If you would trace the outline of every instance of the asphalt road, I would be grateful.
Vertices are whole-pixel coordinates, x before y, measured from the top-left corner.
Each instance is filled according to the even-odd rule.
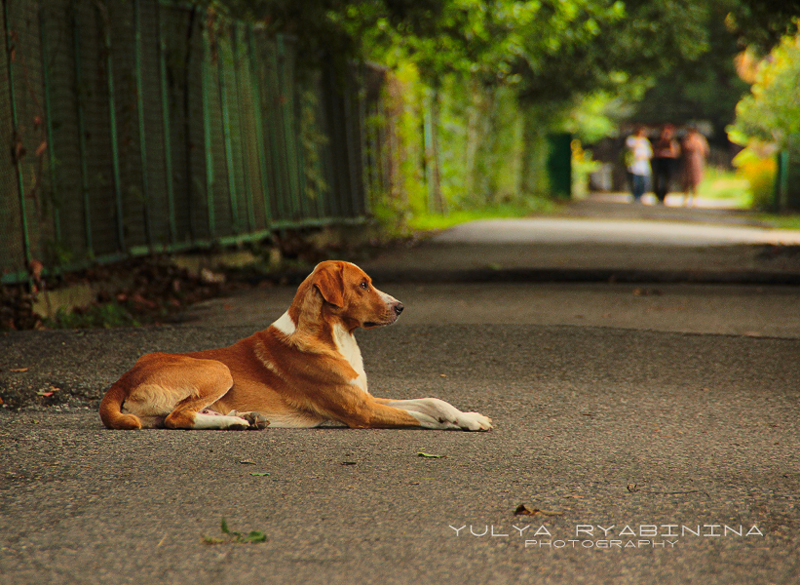
[[[413,295],[401,322],[391,328],[361,333],[360,340],[373,394],[396,397],[437,396],[493,417],[496,429],[489,433],[325,429],[248,432],[104,431],[93,409],[29,410],[0,413],[0,568],[3,583],[113,583],[163,581],[173,583],[688,583],[797,583],[800,569],[800,447],[798,394],[800,340],[795,336],[724,335],[581,325],[478,322],[464,299],[446,320],[441,306],[427,307]],[[96,396],[142,352],[157,349],[172,351],[225,344],[251,332],[251,325],[237,324],[237,298],[216,311],[228,317],[228,325],[203,321],[154,329],[78,332],[33,332],[3,339],[2,368],[27,367],[28,371],[11,373],[35,391],[55,387],[84,401]],[[267,542],[204,544],[204,537],[220,538],[223,517],[233,532],[263,531]],[[627,300],[663,302],[667,294],[638,297],[628,290]],[[521,503],[536,511],[533,516],[514,516]],[[502,288],[482,292],[503,303]],[[426,317],[413,319],[417,307]]]
[[[0,334],[0,397],[20,397],[39,408],[0,409],[0,583],[83,583],[419,583],[800,584],[800,291],[797,287],[644,283],[393,283],[383,287],[408,306],[396,326],[358,334],[374,395],[405,398],[433,395],[492,417],[496,428],[488,433],[322,429],[238,432],[110,431],[101,428],[95,404],[109,384],[146,351],[185,351],[228,344],[269,323],[284,311],[293,290],[267,287],[193,308],[182,325],[85,332],[55,331]],[[266,535],[266,542],[246,543],[220,529],[224,518],[231,533]],[[481,261],[461,254],[464,265]],[[514,514],[522,504],[530,515]]]

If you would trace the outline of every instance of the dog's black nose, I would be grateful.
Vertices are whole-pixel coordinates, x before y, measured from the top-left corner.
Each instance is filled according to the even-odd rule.
[[[393,307],[395,312],[398,316],[402,313],[404,309],[404,305],[402,303],[398,302]]]

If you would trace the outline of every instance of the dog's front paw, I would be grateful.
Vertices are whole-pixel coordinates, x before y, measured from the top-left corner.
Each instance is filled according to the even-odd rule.
[[[462,413],[459,418],[458,423],[461,429],[471,431],[487,431],[493,428],[491,419],[477,412],[470,412],[466,413]]]

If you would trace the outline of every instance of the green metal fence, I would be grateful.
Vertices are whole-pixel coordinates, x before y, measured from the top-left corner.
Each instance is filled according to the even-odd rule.
[[[355,69],[339,76],[331,70],[299,72],[292,38],[270,35],[258,27],[220,17],[192,5],[155,0],[2,0],[3,45],[0,78],[0,144],[7,145],[0,153],[0,272],[4,281],[20,280],[31,260],[70,267],[155,251],[172,251],[217,242],[225,243],[263,237],[275,229],[360,220],[369,213],[364,166],[369,138],[363,123],[367,107],[360,90],[362,75]]]

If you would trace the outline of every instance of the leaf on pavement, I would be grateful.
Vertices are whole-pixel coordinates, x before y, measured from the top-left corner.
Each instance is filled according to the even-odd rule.
[[[237,542],[260,543],[267,541],[267,536],[264,532],[260,531],[251,531],[248,535],[240,537]]]
[[[49,385],[48,389],[38,390],[36,393],[37,395],[47,397],[52,396],[55,392],[60,390],[61,389],[52,385]]]
[[[534,516],[539,515],[552,516],[556,516],[563,515],[563,512],[533,508],[525,504],[520,504],[514,512],[515,516]]]
[[[418,457],[431,458],[443,458],[447,457],[446,455],[428,454],[430,453],[422,452],[418,452],[417,455]]]
[[[208,545],[213,545],[229,543],[262,543],[268,540],[267,535],[261,531],[252,531],[247,534],[235,531],[231,531],[225,518],[222,518],[220,525],[221,531],[225,538],[217,538],[204,535],[203,542]]]

